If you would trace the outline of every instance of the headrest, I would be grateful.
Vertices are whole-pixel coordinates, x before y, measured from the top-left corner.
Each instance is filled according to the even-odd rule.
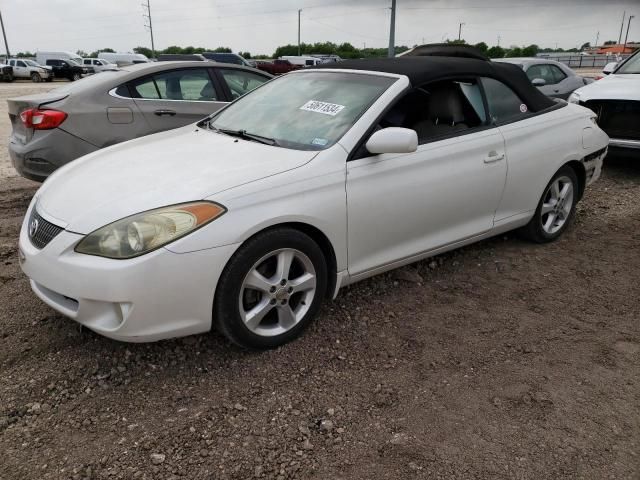
[[[461,94],[457,85],[448,84],[434,89],[430,91],[431,94],[429,102],[429,118],[439,124],[445,123],[451,125],[461,122],[465,119]]]

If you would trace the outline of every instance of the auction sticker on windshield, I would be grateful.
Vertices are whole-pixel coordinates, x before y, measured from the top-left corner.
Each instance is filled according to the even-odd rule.
[[[343,105],[336,104],[314,100],[310,100],[303,105],[299,110],[302,110],[324,114],[334,116],[336,115],[346,107]]]

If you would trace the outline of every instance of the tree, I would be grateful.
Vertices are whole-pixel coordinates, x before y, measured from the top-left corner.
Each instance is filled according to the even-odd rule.
[[[182,47],[181,47],[173,45],[166,48],[159,53],[166,54],[179,54],[183,53],[183,51]]]
[[[614,45],[618,43],[614,40],[608,40],[604,42],[605,47],[607,45]]]
[[[77,50],[76,53],[78,56],[83,57],[88,57],[88,53],[82,50]]]
[[[498,46],[491,46],[487,51],[487,56],[490,58],[504,58],[505,54],[505,50],[502,47]]]
[[[540,50],[540,49],[537,44],[532,44],[528,46],[523,48],[522,47],[521,54],[522,56],[527,57],[535,57]]]
[[[246,59],[250,59],[252,58],[250,52],[246,51],[244,52],[239,52],[239,55],[244,58]]]
[[[217,47],[217,48],[213,50],[213,52],[218,53],[233,53],[231,49],[227,47]]]
[[[153,58],[153,54],[151,49],[150,48],[138,46],[133,49],[133,52],[139,54],[145,55],[148,58]]]
[[[521,48],[516,46],[511,46],[509,50],[507,51],[505,56],[513,58],[514,57],[519,57],[523,56]]]
[[[481,42],[474,45],[474,47],[482,53],[486,55],[489,47],[488,46],[485,42]]]
[[[18,58],[28,58],[35,57],[35,54],[31,52],[27,51],[23,52],[20,52],[15,55]]]
[[[591,47],[591,46],[590,42],[587,42],[583,44],[582,45],[579,49],[581,51],[582,51]]]

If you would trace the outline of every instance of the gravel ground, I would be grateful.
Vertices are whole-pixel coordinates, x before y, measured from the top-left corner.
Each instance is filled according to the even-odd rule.
[[[343,289],[337,300],[328,304],[303,338],[277,350],[252,354],[235,349],[216,333],[144,345],[118,343],[80,329],[36,299],[18,265],[16,244],[20,222],[37,185],[19,178],[0,178],[0,478],[5,479],[251,479],[433,479],[486,479],[640,479],[640,254],[640,163],[609,160],[602,179],[589,190],[579,208],[576,223],[559,242],[544,246],[528,244],[510,233]]]

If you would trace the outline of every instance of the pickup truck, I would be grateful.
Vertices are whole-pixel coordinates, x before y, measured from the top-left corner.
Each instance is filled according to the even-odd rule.
[[[78,80],[82,78],[82,75],[88,73],[88,70],[72,60],[46,59],[46,66],[52,67],[54,76],[57,78],[66,78],[72,81]]]
[[[13,71],[13,67],[10,67],[12,66],[1,63],[0,64],[0,80],[2,81],[11,82],[14,80]]]
[[[32,60],[24,59],[9,59],[8,63],[13,69],[13,76],[16,78],[31,79],[35,84],[43,81],[52,81],[54,77],[51,67],[45,67],[38,64]]]
[[[276,59],[271,62],[263,62],[261,61],[257,62],[256,68],[267,72],[273,75],[278,75],[302,68],[302,65],[295,65],[287,60]]]

